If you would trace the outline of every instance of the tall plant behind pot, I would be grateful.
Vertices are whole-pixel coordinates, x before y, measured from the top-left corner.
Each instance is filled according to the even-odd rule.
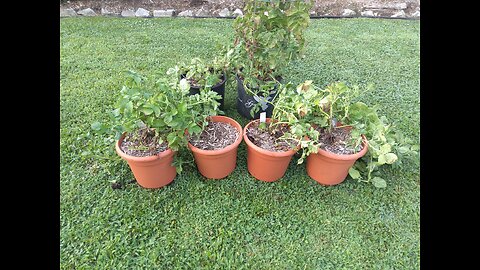
[[[234,23],[235,39],[232,58],[232,65],[237,74],[237,90],[239,99],[237,101],[237,111],[243,116],[249,119],[257,118],[260,112],[267,112],[267,118],[271,115],[272,110],[268,102],[273,102],[279,78],[284,77],[285,68],[291,60],[303,56],[305,43],[304,32],[309,24],[309,11],[312,5],[312,1],[299,0],[285,1],[264,1],[246,0],[244,10],[244,15],[236,18]]]
[[[220,105],[220,110],[224,110],[225,85],[227,78],[225,70],[227,65],[225,56],[218,58],[214,58],[211,63],[207,64],[201,58],[193,58],[189,64],[182,64],[179,66],[181,78],[186,78],[190,85],[190,95],[200,94],[200,89],[204,88],[216,92],[220,97],[219,101]]]
[[[348,175],[360,181],[373,183],[377,187],[386,187],[386,181],[379,176],[375,174],[378,168],[385,164],[401,164],[399,156],[414,156],[418,147],[410,144],[411,140],[404,137],[389,124],[384,116],[379,117],[376,111],[376,106],[370,107],[362,102],[353,102],[360,92],[358,87],[349,88],[342,82],[332,83],[324,89],[320,89],[314,86],[312,81],[307,81],[297,86],[295,94],[290,95],[290,99],[283,101],[287,104],[294,104],[297,113],[294,120],[295,124],[287,135],[296,137],[302,150],[302,156],[298,161],[299,165],[307,157],[306,169],[309,176],[322,185],[335,185],[343,182]],[[282,111],[284,119],[292,118]]]
[[[275,181],[283,177],[293,156],[302,145],[304,138],[303,132],[301,128],[298,124],[300,117],[304,115],[303,108],[295,106],[298,102],[298,96],[294,90],[294,87],[290,82],[286,84],[279,84],[279,93],[273,103],[272,118],[266,118],[265,120],[261,117],[248,123],[244,128],[244,140],[247,145],[247,166],[251,175],[260,180],[268,182]]]
[[[249,119],[257,119],[260,117],[260,113],[266,112],[266,117],[270,118],[272,115],[274,105],[272,103],[276,97],[278,88],[278,84],[272,81],[261,86],[267,90],[261,92],[259,88],[254,89],[257,94],[251,95],[252,91],[247,91],[243,80],[236,73],[237,89],[237,110],[239,114]],[[270,84],[274,83],[273,90]]]
[[[242,128],[240,124],[233,119],[225,116],[212,116],[208,118],[209,123],[222,123],[222,126],[215,126],[212,124],[212,129],[203,131],[199,136],[191,138],[188,146],[193,153],[196,164],[199,171],[204,177],[212,179],[221,179],[227,177],[236,168],[237,152],[238,147],[242,139]],[[216,127],[218,130],[214,131]]]
[[[170,69],[168,73],[170,77],[161,79],[152,84],[145,78],[132,71],[128,73],[129,77],[121,91],[121,96],[117,104],[117,108],[110,113],[113,123],[107,124],[95,123],[91,126],[98,131],[109,134],[114,133],[118,140],[115,145],[116,152],[122,159],[126,160],[136,180],[143,188],[160,188],[173,181],[177,173],[181,172],[184,161],[181,156],[174,154],[187,146],[186,130],[191,134],[198,134],[207,123],[206,118],[217,113],[218,109],[217,94],[210,91],[203,91],[198,95],[193,96],[189,95],[189,85],[186,79],[179,80],[178,69]],[[202,105],[202,111],[195,110]]]

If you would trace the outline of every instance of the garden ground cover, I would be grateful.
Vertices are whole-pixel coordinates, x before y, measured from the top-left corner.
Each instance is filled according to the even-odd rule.
[[[406,161],[402,169],[381,168],[381,177],[387,180],[388,187],[380,190],[369,184],[359,183],[349,178],[340,185],[332,187],[321,186],[306,174],[305,164],[296,166],[297,156],[293,159],[285,176],[277,182],[265,183],[254,179],[247,171],[245,143],[240,144],[236,170],[224,180],[205,180],[193,166],[186,168],[170,185],[158,190],[147,190],[128,182],[134,178],[126,163],[114,154],[113,147],[109,158],[81,158],[87,143],[83,135],[90,131],[91,122],[107,120],[106,112],[112,109],[126,76],[124,71],[130,69],[152,78],[162,76],[169,67],[197,56],[207,59],[216,56],[218,44],[230,44],[233,39],[232,20],[174,18],[147,19],[133,18],[99,18],[61,18],[60,39],[60,263],[61,269],[169,269],[173,268],[244,269],[418,269],[420,258],[420,184],[419,161]],[[291,64],[285,79],[297,83],[311,78],[319,87],[340,79],[350,85],[374,83],[374,89],[360,98],[369,105],[379,104],[379,111],[393,121],[403,133],[419,144],[419,84],[419,21],[358,18],[312,20],[306,34],[306,57]],[[248,121],[236,113],[236,91],[234,79],[230,78],[226,86],[225,113],[244,126]],[[126,183],[123,189],[111,189],[111,180]],[[103,137],[93,136],[91,144],[104,144]]]

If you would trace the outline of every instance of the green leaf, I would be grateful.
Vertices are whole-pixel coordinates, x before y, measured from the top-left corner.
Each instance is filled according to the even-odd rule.
[[[130,102],[126,103],[125,107],[125,111],[128,113],[133,111],[133,103],[132,101],[128,101]]]
[[[139,110],[145,114],[145,115],[149,115],[153,113],[153,109],[152,108],[144,107]]]
[[[395,162],[396,160],[397,162],[398,156],[393,153],[387,153],[385,156],[386,162],[387,164],[391,164]]]
[[[382,145],[380,149],[381,154],[385,154],[391,152],[391,145],[387,143],[387,144]]]
[[[173,118],[171,122],[169,124],[170,127],[175,128],[179,127],[182,123],[181,119],[177,118]]]
[[[155,119],[154,119],[152,123],[152,127],[159,128],[163,127],[165,126],[165,122],[161,119],[157,118]]]
[[[386,188],[387,185],[385,180],[379,177],[375,177],[371,180],[373,184],[373,185],[378,188]]]
[[[255,107],[252,107],[250,111],[250,114],[252,118],[254,118],[255,110],[254,111]]]
[[[399,153],[404,154],[408,152],[409,151],[408,147],[403,146],[401,147],[400,147],[397,149]]]
[[[304,158],[299,158],[297,162],[297,164],[302,164],[304,162]]]
[[[160,109],[159,107],[155,105],[151,105],[153,109],[156,116],[159,117],[161,113]]]
[[[352,167],[349,170],[349,175],[354,179],[359,179],[361,177],[360,172]]]
[[[116,109],[115,109],[111,111],[111,115],[114,117],[119,117],[120,116],[120,112],[118,108]]]
[[[177,174],[181,174],[183,170],[183,168],[182,164],[177,165],[175,166]]]
[[[378,158],[378,164],[381,165],[385,164],[386,162],[386,156],[382,154],[383,155],[379,155]]]
[[[91,128],[96,131],[98,131],[102,129],[103,125],[99,122],[95,122],[91,124]]]
[[[171,114],[166,114],[164,118],[164,121],[167,125],[170,124],[173,118]]]
[[[177,140],[178,140],[178,136],[177,136],[176,132],[172,132],[167,135],[167,140],[169,144],[169,146],[172,145],[174,145],[174,147]]]
[[[188,130],[189,133],[192,134],[198,134],[202,132],[201,126],[200,128],[198,125],[193,125],[195,126],[191,126]]]
[[[144,125],[145,124],[150,127],[154,126],[153,125],[153,120],[154,122],[155,118],[152,114],[152,116],[146,117],[145,121]]]
[[[186,112],[187,110],[187,106],[186,104],[182,102],[182,104],[181,102],[178,106],[178,111],[182,113]]]

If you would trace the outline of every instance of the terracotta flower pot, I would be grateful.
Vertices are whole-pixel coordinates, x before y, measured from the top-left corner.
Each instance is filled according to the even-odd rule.
[[[344,181],[348,174],[349,170],[358,159],[365,155],[368,149],[368,144],[366,138],[362,134],[363,140],[363,149],[359,152],[349,155],[340,155],[329,152],[322,149],[319,149],[317,154],[310,154],[307,158],[306,164],[307,174],[314,180],[323,185],[336,185]]]
[[[259,180],[267,182],[273,182],[283,177],[287,169],[292,157],[297,151],[297,149],[283,152],[274,152],[263,149],[257,146],[248,139],[246,132],[248,127],[253,123],[259,121],[259,118],[248,123],[244,128],[243,136],[244,140],[247,145],[247,164],[248,170],[252,176]],[[270,122],[271,118],[267,118],[265,122]]]
[[[239,135],[236,141],[230,145],[222,149],[216,150],[203,150],[196,147],[189,143],[188,146],[193,153],[196,164],[199,171],[204,177],[212,179],[219,179],[227,177],[231,173],[232,173],[236,166],[237,152],[238,146],[242,139],[242,128],[240,124],[233,119],[225,116],[211,116],[210,120],[214,122],[221,122],[228,123],[235,127],[239,133]]]
[[[172,182],[176,176],[176,168],[172,165],[173,157],[175,152],[170,149],[168,149],[154,156],[138,157],[128,155],[121,150],[120,146],[125,136],[124,133],[117,142],[115,146],[117,154],[123,159],[126,160],[136,179],[139,185],[145,188],[160,188]]]

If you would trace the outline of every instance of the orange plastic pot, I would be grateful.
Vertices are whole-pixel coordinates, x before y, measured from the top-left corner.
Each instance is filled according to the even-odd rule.
[[[145,188],[160,188],[172,182],[176,176],[176,169],[172,164],[175,152],[170,149],[168,149],[154,156],[138,157],[128,155],[121,150],[120,146],[125,136],[124,133],[117,142],[115,146],[117,154],[123,159],[126,160],[139,185]]]
[[[368,144],[366,138],[362,134],[363,140],[363,149],[357,153],[349,155],[340,155],[329,152],[322,149],[319,149],[317,154],[310,154],[307,158],[306,164],[307,174],[316,181],[321,184],[330,186],[339,184],[344,181],[348,174],[349,169],[353,166],[357,159],[358,159],[365,155],[368,149]]]
[[[235,127],[239,133],[239,135],[236,141],[230,145],[222,149],[216,150],[203,150],[196,147],[189,143],[188,146],[193,153],[196,164],[199,171],[204,177],[212,179],[221,179],[227,177],[231,173],[232,173],[236,166],[237,154],[237,150],[242,138],[242,128],[240,124],[233,119],[225,116],[211,116],[209,121],[228,123]]]
[[[248,138],[246,132],[248,127],[253,123],[259,121],[259,118],[248,123],[244,128],[243,136],[244,140],[247,145],[247,165],[249,173],[257,179],[266,182],[273,182],[283,177],[293,156],[297,151],[297,149],[281,152],[273,152],[261,148],[252,143]],[[270,122],[271,118],[267,118],[265,122]]]

